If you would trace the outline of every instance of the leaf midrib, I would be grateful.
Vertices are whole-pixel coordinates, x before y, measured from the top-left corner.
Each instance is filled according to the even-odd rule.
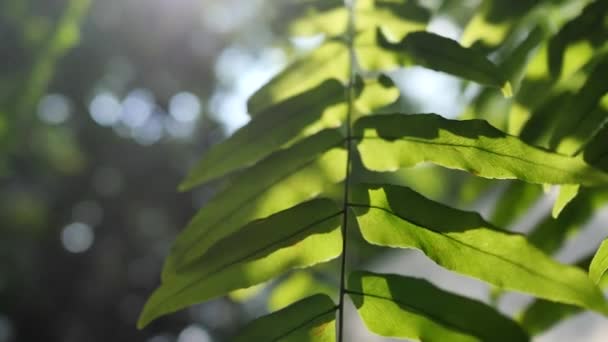
[[[308,108],[305,112],[308,103],[301,101],[297,101],[298,105],[297,106],[293,106],[289,113],[297,113],[294,115],[283,115],[277,120],[273,120],[271,124],[267,126],[268,127],[260,125],[259,128],[264,128],[267,130],[278,129],[291,121],[297,117],[299,117],[305,113],[313,111],[314,109],[321,108],[320,103],[332,98],[335,94],[331,92],[326,92],[321,95],[321,98],[316,101],[313,109]],[[240,156],[233,152],[240,149],[242,145],[250,143],[252,141],[257,139],[259,137],[249,134],[239,145],[234,147],[227,151],[224,151],[220,154],[225,157],[227,155],[228,157],[223,159],[221,163],[227,163],[226,160],[230,161]],[[271,110],[275,106],[271,106],[254,115],[261,117],[262,119],[266,112]],[[284,105],[285,102],[292,100],[297,97],[301,97],[303,93],[298,94],[288,98],[278,104]],[[244,167],[255,164],[255,160],[244,165]],[[336,104],[342,102],[344,101],[337,101]],[[260,133],[256,131],[252,133]],[[310,90],[316,89],[314,87]],[[330,106],[334,105],[333,102]]]
[[[472,331],[459,326],[453,323],[424,310],[424,307],[420,308],[411,304],[407,303],[388,297],[382,295],[362,292],[346,289],[346,292],[352,295],[356,295],[364,297],[370,297],[389,301],[404,306],[415,313],[420,314],[426,317],[431,319],[432,321],[437,322],[444,326],[463,333],[480,338],[483,342],[487,337],[482,335],[478,332]]]
[[[184,247],[183,251],[180,255],[182,257],[188,254],[188,252],[202,240],[211,233],[217,230],[217,224],[239,211],[244,203],[250,202],[268,190],[275,185],[296,173],[305,169],[317,161],[319,156],[332,149],[344,143],[344,139],[340,139],[339,142],[328,147],[326,151],[315,155],[305,162],[300,164],[281,175],[273,181],[256,192],[245,198],[236,205],[235,205],[233,209],[220,217],[212,223],[207,225],[209,229],[205,231],[199,236],[190,240],[191,242]]]
[[[340,215],[343,214],[343,210],[338,211],[338,212],[315,221],[280,239],[272,242],[224,265],[219,266],[215,269],[194,280],[190,281],[187,285],[172,293],[172,296],[177,296],[203,281],[222,271],[227,268],[245,260],[274,246],[305,232],[315,226]],[[160,306],[171,298],[166,297],[156,305],[156,307]],[[201,258],[204,258],[204,254]]]
[[[402,220],[418,227],[432,232],[478,252],[493,257],[520,268],[528,273],[542,278],[558,285],[566,289],[570,292],[577,294],[581,292],[581,290],[571,287],[569,284],[554,280],[543,274],[539,273],[535,270],[517,262],[515,262],[504,257],[482,249],[459,240],[449,235],[447,235],[432,228],[429,228],[413,220],[405,218],[384,207],[360,204],[349,203],[349,206],[356,207],[361,207],[380,210],[388,213]],[[581,302],[585,304],[587,303]],[[520,291],[520,290],[514,289]]]
[[[338,309],[338,305],[334,305],[332,308],[311,317],[297,326],[293,328],[290,329],[272,340],[270,341],[273,342],[279,341],[283,338],[295,332],[301,328],[312,322],[318,318],[322,317]]]
[[[368,139],[377,140],[383,140],[389,142],[396,140],[400,140],[424,144],[442,146],[446,146],[460,148],[469,148],[479,150],[491,154],[521,161],[535,166],[539,166],[559,171],[567,174],[569,173],[573,173],[572,171],[557,167],[547,164],[534,162],[520,157],[494,151],[481,147],[473,145],[469,145],[448,143],[441,143],[403,137],[393,137],[385,136],[381,137],[367,136],[358,136],[352,138],[362,140]],[[552,153],[561,157],[568,158],[570,157],[549,151],[545,151],[535,146],[527,145],[528,147],[537,149],[542,152]],[[594,168],[592,168],[593,170],[601,173],[601,171]],[[563,183],[566,184],[575,184],[573,183]],[[580,174],[577,171],[576,174]]]

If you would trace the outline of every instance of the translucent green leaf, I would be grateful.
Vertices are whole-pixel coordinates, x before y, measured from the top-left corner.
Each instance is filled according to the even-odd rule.
[[[248,301],[257,296],[267,287],[268,283],[262,283],[250,287],[241,289],[235,290],[231,292],[227,295],[230,299],[236,302],[241,303]]]
[[[348,12],[344,5],[344,0],[310,0],[306,1],[298,0],[288,0],[273,5],[279,5],[278,14],[281,21],[286,22],[286,27],[278,27],[279,32],[287,31],[288,34],[295,36],[312,36],[320,34],[325,34],[329,36],[337,36],[345,33],[347,29],[348,17]]]
[[[580,187],[579,185],[565,185],[560,187],[558,196],[554,204],[552,211],[552,217],[557,218],[565,207],[577,196],[579,191]]]
[[[294,62],[252,95],[248,101],[249,114],[254,118],[268,111],[270,107],[280,102],[317,87],[328,79],[334,79],[345,84],[349,81],[349,72],[348,67],[350,63],[349,53],[346,43],[340,40],[329,40],[305,57]],[[381,75],[377,78],[366,79],[356,85],[357,106],[371,111],[391,103],[398,97],[398,90],[388,77]],[[360,47],[363,52],[371,49],[374,61],[382,57],[382,50],[372,47]],[[370,97],[369,94],[374,92],[381,97]],[[380,52],[380,56],[375,55]]]
[[[350,206],[355,212],[363,236],[368,242],[381,246],[418,249],[441,266],[453,271],[480,279],[504,289],[518,291],[554,301],[580,306],[603,313],[608,315],[608,306],[599,290],[580,269],[558,263],[529,243],[524,236],[499,230],[483,220],[478,214],[454,209],[429,200],[407,188],[386,185],[382,188],[364,187],[354,187]]]
[[[339,126],[342,118],[346,112],[345,99],[346,91],[344,86],[337,80],[329,80],[308,91],[297,95],[266,110],[223,142],[212,147],[180,186],[182,191],[225,175],[236,170],[249,166],[275,151],[288,141],[301,134],[305,127],[319,120],[325,115],[329,116],[328,121],[334,121],[333,126]]]
[[[378,110],[384,107],[391,105],[397,101],[400,95],[399,89],[395,85],[391,78],[383,74],[375,78],[362,79],[358,77],[355,87],[357,97],[354,101],[355,112],[358,116],[362,116],[374,113]],[[358,90],[362,87],[361,91]]]
[[[598,284],[608,269],[608,239],[602,242],[600,246],[592,260],[589,267],[589,276],[594,283]]]
[[[388,171],[415,165],[422,162],[429,161],[445,167],[464,170],[484,178],[511,179],[518,179],[531,183],[546,184],[580,184],[590,186],[599,185],[608,183],[608,175],[586,164],[581,157],[570,157],[554,153],[526,144],[517,138],[503,133],[482,120],[449,120],[437,115],[428,114],[408,115],[395,114],[361,118],[355,124],[355,131],[361,141],[358,146],[364,165],[373,171]]]
[[[357,0],[355,4],[356,28],[357,32],[375,28],[381,25],[389,29],[395,34],[401,36],[411,31],[424,29],[430,17],[430,12],[425,8],[418,5],[417,1],[407,0]],[[306,36],[324,34],[330,37],[341,35],[347,31],[348,11],[345,7],[343,0],[314,0],[316,1],[298,2],[291,1],[284,5],[282,9],[283,13],[297,13],[297,17],[288,24],[289,33],[296,36]]]
[[[531,243],[546,253],[551,254],[557,251],[567,239],[575,235],[593,215],[593,212],[608,201],[608,193],[602,188],[594,189],[581,189],[579,193],[563,211],[558,218],[554,218],[549,214],[529,233],[528,238]]]
[[[520,315],[519,320],[526,331],[527,331],[532,335],[536,335],[545,331],[561,321],[584,311],[584,310],[579,307],[540,299],[533,301]],[[578,267],[585,269],[587,268],[591,260],[591,255],[577,263]],[[605,277],[600,284],[600,287],[604,289],[608,287],[608,282]]]
[[[529,340],[527,334],[514,322],[484,303],[444,291],[425,280],[395,275],[385,275],[366,272],[352,272],[349,277],[347,292],[352,299],[367,327],[372,331],[382,336],[413,339],[426,342],[439,341],[498,341],[512,342]]]
[[[164,279],[161,285],[152,295],[146,304],[137,325],[141,328],[157,317],[173,312],[193,304],[226,294],[232,290],[249,287],[268,280],[291,269],[306,267],[333,259],[340,255],[342,246],[340,226],[342,212],[333,201],[326,199],[316,199],[270,216],[250,223],[235,233],[217,242],[203,255],[184,265],[179,272]]]
[[[579,152],[582,146],[588,142],[608,118],[608,83],[605,75],[608,75],[608,56],[605,60],[591,70],[591,74],[583,86],[574,94],[568,98],[564,106],[560,110],[560,114],[553,120],[557,121],[555,129],[552,134],[549,147],[561,153],[569,155],[573,155]]]
[[[376,30],[368,30],[357,33],[354,39],[356,48],[355,51],[358,63],[362,70],[374,72],[382,72],[395,69],[404,66],[411,66],[413,63],[411,56],[398,51],[386,49],[382,48],[378,43],[378,35]]]
[[[358,0],[356,3],[356,31],[359,32],[368,30],[372,31],[381,26],[392,34],[401,37],[413,31],[424,30],[431,16],[429,10],[419,5],[417,1],[409,0]]]
[[[408,54],[414,59],[415,63],[431,69],[443,72],[450,74],[486,85],[501,88],[506,97],[512,96],[511,87],[503,75],[498,67],[491,62],[482,54],[479,51],[461,46],[454,40],[437,35],[433,33],[422,31],[414,32],[407,35],[400,41],[396,43],[392,43],[382,30],[378,30],[378,37],[379,44],[386,49],[398,51]]]
[[[322,293],[330,296],[336,293],[335,288],[316,279],[310,272],[302,271],[297,271],[274,288],[268,300],[268,306],[271,311],[275,311],[283,308],[301,299],[316,293]]]
[[[477,10],[473,18],[467,25],[461,39],[463,45],[480,47],[491,50],[501,45],[521,17],[531,10],[537,2],[532,0],[519,1],[515,2],[507,0],[496,0],[492,1],[484,1],[479,10]]]
[[[337,305],[327,296],[318,294],[307,298],[297,302],[281,310],[260,318],[254,321],[243,330],[235,340],[235,342],[270,341],[293,342],[335,342],[335,320]]]
[[[348,49],[344,41],[338,40],[329,40],[308,55],[298,60],[293,63],[254,93],[249,99],[247,104],[249,114],[255,116],[272,105],[283,101],[291,97],[317,86],[324,81],[331,78],[338,80],[344,83],[348,81],[350,75],[349,70],[350,61]]]
[[[174,273],[177,267],[191,261],[206,252],[208,248],[221,239],[233,233],[252,220],[268,216],[319,195],[325,188],[343,180],[345,176],[346,151],[343,147],[344,137],[336,130],[327,130],[311,136],[287,149],[276,152],[233,179],[232,183],[205,204],[176,239],[163,269],[163,279]]]
[[[581,14],[563,26],[559,32],[550,39],[548,53],[548,63],[551,74],[554,78],[559,78],[562,71],[564,56],[566,48],[575,42],[587,39],[601,43],[605,42],[605,37],[606,31],[602,28],[605,21],[605,17],[608,12],[608,2],[604,1],[593,1],[585,8]]]

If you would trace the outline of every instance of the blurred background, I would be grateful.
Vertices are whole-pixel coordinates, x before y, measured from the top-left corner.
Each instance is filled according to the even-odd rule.
[[[213,184],[188,193],[178,193],[176,188],[194,162],[213,145],[247,122],[246,101],[248,96],[280,70],[286,63],[320,43],[320,38],[293,39],[286,37],[281,20],[287,19],[262,0],[0,0],[0,341],[104,341],[197,342],[226,341],[244,324],[267,309],[263,296],[238,295],[208,302],[158,320],[141,332],[134,325],[146,298],[158,284],[161,266],[175,235],[214,192]],[[462,113],[478,87],[463,88],[459,80],[418,67],[390,74],[400,88],[416,97],[402,97],[397,105],[401,110],[441,113],[452,117]],[[436,280],[456,291],[489,301],[489,288],[481,283],[444,272],[416,253],[404,251],[382,254],[367,251],[366,267],[389,272],[404,271]],[[494,190],[474,201],[481,187],[462,174],[433,170],[424,186],[434,197],[488,214],[495,200]],[[540,337],[538,341],[607,341],[608,321],[586,313]],[[480,1],[463,1],[456,7],[439,0],[426,2],[437,13],[429,29],[447,36],[458,38]],[[608,216],[601,212],[585,221],[591,222],[589,231],[560,252],[561,261],[573,262],[606,232],[600,227]],[[551,204],[551,193],[537,202],[530,219],[520,221],[522,231],[548,214]],[[351,309],[349,322],[352,341],[371,341]],[[529,298],[514,296],[500,305],[505,312],[516,313]]]

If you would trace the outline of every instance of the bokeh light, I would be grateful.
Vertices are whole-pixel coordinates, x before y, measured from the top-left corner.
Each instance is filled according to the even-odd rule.
[[[61,240],[63,245],[66,250],[72,253],[81,253],[87,251],[92,245],[94,241],[94,233],[92,228],[87,224],[79,222],[75,222],[68,225],[64,227],[61,233]]]

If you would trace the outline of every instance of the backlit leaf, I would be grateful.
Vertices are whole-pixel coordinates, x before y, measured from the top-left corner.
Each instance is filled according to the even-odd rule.
[[[183,265],[178,272],[164,279],[161,285],[152,295],[143,309],[138,324],[140,328],[158,317],[206,300],[226,294],[232,290],[249,287],[268,280],[294,268],[301,268],[328,261],[340,255],[342,246],[340,227],[342,212],[333,201],[326,199],[316,199],[251,223],[242,228],[238,232],[227,237],[218,242],[203,255]]]
[[[202,255],[208,248],[221,239],[233,233],[252,220],[268,216],[319,195],[325,188],[343,180],[345,175],[346,152],[343,147],[343,136],[335,130],[328,130],[314,135],[287,149],[277,152],[245,171],[233,180],[229,187],[219,193],[205,204],[176,239],[170,254],[166,260],[162,275],[163,279],[175,272],[176,268]]]
[[[345,115],[346,110],[345,101],[346,89],[338,80],[328,80],[316,87],[269,108],[236,132],[225,141],[212,147],[198,165],[194,167],[187,178],[179,187],[183,191],[253,164],[276,150],[288,141],[300,134],[305,127],[321,119],[324,114],[339,118]]]
[[[310,272],[304,271],[297,271],[274,288],[268,300],[268,306],[271,311],[279,310],[301,299],[316,293],[322,293],[330,296],[336,293],[335,287],[316,279]]]
[[[594,283],[598,284],[608,269],[608,239],[602,242],[600,246],[590,264],[589,269],[589,276]]]
[[[422,279],[393,275],[376,274],[368,272],[352,272],[349,277],[347,292],[357,307],[360,315],[368,328],[381,336],[413,339],[427,342],[438,341],[503,341],[507,342],[528,341],[527,335],[515,322],[504,316],[488,305],[471,299],[447,292]]]
[[[422,162],[429,161],[445,167],[463,170],[485,178],[510,179],[519,179],[530,183],[545,184],[581,184],[589,186],[608,184],[608,175],[586,164],[581,157],[570,157],[554,153],[526,144],[517,138],[504,133],[481,120],[448,120],[437,115],[427,114],[407,115],[395,114],[360,118],[355,125],[355,131],[360,142],[358,148],[365,166],[375,171],[388,171],[415,165]]]
[[[381,46],[385,49],[399,51],[408,54],[413,58],[415,63],[431,69],[454,75],[460,77],[485,85],[501,88],[506,97],[512,96],[510,84],[503,75],[499,68],[491,62],[482,54],[478,51],[473,49],[463,47],[453,40],[433,33],[422,31],[415,32],[407,34],[400,42],[392,43],[382,30],[378,30],[378,39]]]
[[[407,188],[386,185],[382,187],[362,186],[354,188],[350,206],[355,212],[363,236],[368,242],[381,246],[418,249],[439,265],[450,270],[480,279],[504,289],[527,293],[538,297],[580,306],[603,313],[608,315],[608,306],[599,290],[588,278],[585,273],[574,267],[560,264],[556,262],[529,243],[524,236],[499,230],[483,220],[478,214],[454,209],[429,200]]]
[[[324,81],[331,78],[338,80],[343,83],[347,82],[349,78],[349,68],[350,62],[348,49],[344,41],[337,40],[329,40],[324,43],[318,48],[309,54],[289,65],[280,73],[254,93],[249,99],[247,105],[249,114],[255,116],[272,105],[278,103],[298,94],[306,91],[317,86]]]
[[[268,341],[297,342],[335,342],[335,320],[337,305],[327,296],[319,294],[306,298],[291,305],[281,310],[260,318],[254,321],[243,330],[235,340],[237,342]]]
[[[580,307],[558,303],[546,300],[537,299],[520,314],[519,320],[526,331],[527,331],[532,335],[537,335],[545,331],[561,321],[584,311]],[[591,256],[582,259],[576,265],[581,268],[586,269],[591,261]],[[604,278],[599,285],[602,289],[606,289],[608,286],[607,278]]]
[[[558,196],[554,204],[552,211],[552,217],[557,218],[562,211],[578,194],[580,187],[579,185],[566,185],[560,187]]]

